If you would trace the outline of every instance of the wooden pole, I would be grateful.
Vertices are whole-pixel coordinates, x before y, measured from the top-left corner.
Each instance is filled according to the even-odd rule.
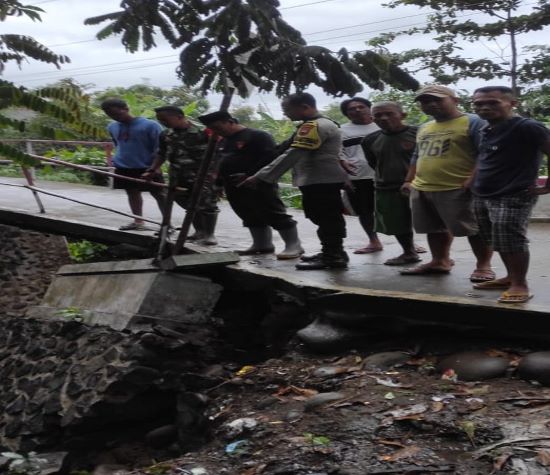
[[[177,240],[172,251],[172,256],[181,253],[186,240],[198,206],[205,181],[213,158],[217,143],[218,137],[212,133],[209,140],[208,145],[206,150],[193,187],[188,208],[185,215]],[[230,88],[224,95],[222,102],[220,106],[220,110],[227,111],[231,102],[234,90]]]

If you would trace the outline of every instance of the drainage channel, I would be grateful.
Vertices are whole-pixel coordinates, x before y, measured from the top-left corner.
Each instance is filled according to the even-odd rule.
[[[93,473],[99,475],[132,473],[194,475],[357,475],[367,473],[548,473],[550,444],[547,434],[550,419],[549,356],[545,343],[501,338],[472,327],[409,326],[405,332],[380,324],[359,330],[335,325],[319,310],[318,299],[310,292],[266,284],[253,277],[206,273],[194,274],[195,279],[216,278],[221,293],[208,318],[198,322],[162,322],[145,318],[135,320],[130,330],[85,324],[86,315],[74,306],[65,306],[56,316],[36,314],[26,317],[11,306],[5,314],[0,339],[0,444],[3,454],[0,464],[5,470],[19,455],[28,466],[28,473]],[[21,233],[11,230],[10,263],[0,273],[2,284],[24,290],[49,269]],[[39,309],[40,288],[23,302]],[[41,237],[45,250],[52,247],[51,237]]]

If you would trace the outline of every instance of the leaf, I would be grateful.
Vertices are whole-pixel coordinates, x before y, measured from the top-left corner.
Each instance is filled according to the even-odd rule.
[[[476,427],[473,421],[461,421],[459,424],[459,428],[464,432],[470,441],[473,446],[475,446],[475,439]]]
[[[502,454],[495,459],[493,463],[493,470],[494,472],[502,470],[512,455],[513,454],[509,452],[505,452],[507,453]]]
[[[548,449],[538,449],[537,452],[536,461],[541,465],[545,467],[550,466],[550,450]]]
[[[414,415],[422,414],[428,410],[428,406],[425,404],[417,404],[399,409],[387,411],[383,415],[389,415],[395,419],[398,419]]]
[[[421,452],[421,448],[417,446],[412,445],[399,450],[390,455],[378,456],[379,461],[392,462],[409,458],[413,457],[417,455]]]

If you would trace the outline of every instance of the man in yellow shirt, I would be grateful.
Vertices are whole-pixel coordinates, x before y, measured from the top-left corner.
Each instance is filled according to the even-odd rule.
[[[419,266],[401,271],[402,275],[444,274],[450,272],[453,262],[450,256],[450,249],[454,237],[466,236],[477,260],[475,269],[469,278],[473,282],[481,282],[495,278],[494,272],[491,268],[492,251],[479,236],[479,230],[472,209],[472,196],[469,188],[476,165],[477,147],[479,139],[479,130],[485,122],[475,115],[462,113],[458,108],[459,99],[453,90],[444,86],[432,85],[423,88],[417,92],[415,100],[419,102],[424,113],[432,116],[434,120],[425,124],[419,129],[417,137],[417,146],[408,174],[402,187],[402,192],[410,193],[414,228],[416,233],[426,233],[432,257],[431,261]]]

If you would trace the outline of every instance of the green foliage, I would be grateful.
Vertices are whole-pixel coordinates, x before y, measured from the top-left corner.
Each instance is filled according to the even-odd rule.
[[[279,193],[282,200],[286,207],[298,209],[303,209],[302,200],[302,195],[297,189],[284,187],[279,189]]]
[[[45,46],[28,36],[13,34],[0,34],[0,74],[2,73],[5,64],[9,61],[14,61],[19,65],[31,58],[43,62],[53,64],[59,68],[62,63],[70,62],[69,57],[62,55],[58,55]],[[26,16],[33,21],[41,21],[40,13],[44,13],[42,9],[38,7],[30,5],[24,5],[20,2],[16,0],[3,0],[0,4],[0,22],[6,21],[8,17],[19,16]]]
[[[83,314],[81,309],[77,307],[71,306],[72,307],[67,307],[58,311],[56,315],[68,321],[74,321],[81,322],[83,319]]]
[[[414,92],[405,92],[394,89],[379,93],[374,93],[369,96],[369,100],[373,103],[383,101],[392,101],[401,104],[404,110],[407,114],[406,123],[413,125],[419,125],[429,120],[431,118],[422,112],[418,104],[414,100],[415,95]]]
[[[78,133],[96,136],[101,135],[101,131],[85,121],[80,114],[81,106],[85,101],[85,97],[75,88],[56,88],[48,87],[30,91],[23,87],[19,87],[8,81],[0,80],[0,122],[4,127],[8,126],[22,132],[26,127],[25,121],[14,119],[1,111],[13,107],[17,107],[29,109],[36,112],[53,117],[68,125],[68,131],[53,127],[41,126],[41,133],[48,138],[57,139],[65,139],[69,130]],[[58,67],[62,63],[70,61],[67,57],[56,54],[30,37],[12,34],[0,34],[0,74],[5,63],[9,61],[14,61],[19,64],[30,58],[43,62],[53,64]],[[24,5],[16,0],[3,0],[0,6],[0,21],[6,21],[9,17],[18,16],[26,16],[34,21],[40,21],[40,8],[29,5]],[[35,162],[31,157],[14,147],[7,144],[0,144],[0,154],[25,165],[31,165]]]
[[[303,435],[306,441],[312,444],[313,445],[320,446],[318,445],[325,446],[330,445],[331,441],[328,437],[324,436],[320,436],[310,433],[304,433]]]
[[[486,80],[496,78],[509,78],[512,88],[519,89],[520,84],[547,80],[550,69],[550,49],[545,45],[532,45],[523,47],[523,53],[539,52],[532,58],[520,63],[520,56],[525,56],[518,47],[519,36],[535,31],[545,29],[550,23],[550,1],[542,0],[528,4],[532,6],[528,13],[523,13],[526,5],[518,0],[494,0],[490,2],[482,2],[467,0],[394,0],[385,6],[392,8],[413,5],[431,10],[426,20],[426,26],[409,28],[402,31],[384,34],[370,41],[369,45],[378,48],[384,47],[401,35],[427,35],[435,41],[437,46],[431,49],[419,48],[407,50],[392,56],[396,64],[405,65],[411,63],[419,64],[417,70],[427,70],[436,82],[448,84],[453,83],[460,79],[478,78]],[[460,40],[478,44],[493,42],[492,57],[478,59],[464,58],[460,44]],[[499,41],[509,43],[509,50],[500,46]],[[487,20],[477,21],[477,14],[485,14],[481,17]]]
[[[262,91],[274,92],[279,96],[286,96],[293,90],[301,91],[314,83],[333,96],[352,95],[363,89],[362,83],[380,90],[387,82],[397,87],[416,89],[418,82],[391,62],[391,58],[380,51],[350,54],[345,49],[336,54],[324,47],[307,45],[300,33],[284,21],[278,9],[279,3],[273,0],[231,0],[227,1],[209,0],[157,0],[153,2],[138,0],[125,0],[121,5],[122,10],[87,19],[84,23],[94,25],[107,22],[107,26],[97,33],[98,40],[119,34],[122,42],[128,51],[135,52],[141,47],[146,51],[156,46],[155,37],[160,31],[173,48],[181,48],[178,74],[186,86],[198,88],[204,93],[214,90],[229,96],[234,91],[246,98],[253,88]]]
[[[95,93],[93,97],[94,106],[99,110],[100,103],[107,98],[116,97],[124,100],[128,103],[129,108],[133,115],[151,118],[155,118],[154,108],[165,105],[175,105],[183,108],[187,116],[195,118],[207,111],[209,107],[209,103],[199,91],[185,86],[179,86],[168,89],[164,89],[146,84],[136,84],[127,88],[121,87],[108,88],[108,89]]]
[[[68,249],[71,257],[74,261],[78,263],[89,262],[97,259],[108,247],[102,244],[96,243],[86,240],[82,240],[78,241],[68,242]]]
[[[80,165],[97,166],[107,166],[105,150],[95,147],[89,147],[78,145],[75,150],[70,150],[66,148],[56,149],[52,149],[44,154],[45,157],[53,158],[54,157],[64,161]]]
[[[341,112],[340,107],[340,103],[336,102],[328,105],[320,111],[322,115],[329,118],[333,120],[339,124],[343,124],[349,121]]]

